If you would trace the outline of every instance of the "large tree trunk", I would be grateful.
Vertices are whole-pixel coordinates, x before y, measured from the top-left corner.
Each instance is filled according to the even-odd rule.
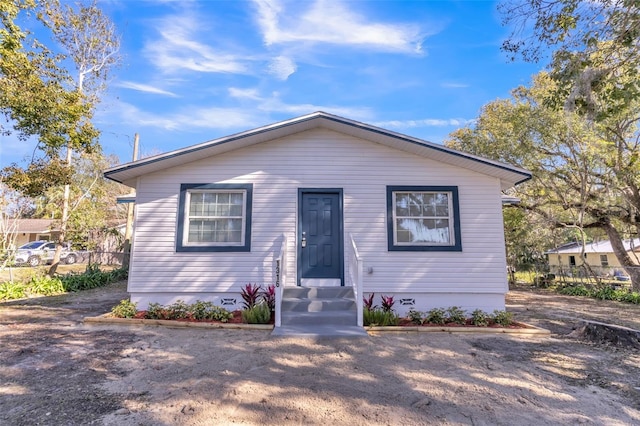
[[[615,255],[621,265],[625,270],[631,279],[631,283],[633,290],[640,291],[640,266],[634,263],[624,246],[623,241],[618,231],[608,222],[603,225],[603,228],[606,232],[610,241]]]

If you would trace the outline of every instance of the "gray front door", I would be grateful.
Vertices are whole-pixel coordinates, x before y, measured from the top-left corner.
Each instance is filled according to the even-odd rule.
[[[342,189],[299,189],[299,196],[298,262],[298,285],[314,284],[323,285],[343,285],[343,251],[342,196]]]

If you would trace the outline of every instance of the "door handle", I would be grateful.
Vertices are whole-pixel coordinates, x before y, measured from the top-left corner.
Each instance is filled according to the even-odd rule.
[[[305,248],[306,246],[306,233],[304,232],[302,232],[301,245],[302,248]]]

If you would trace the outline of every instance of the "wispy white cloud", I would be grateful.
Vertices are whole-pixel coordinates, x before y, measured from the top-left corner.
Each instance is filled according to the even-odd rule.
[[[252,109],[240,108],[200,107],[186,107],[179,111],[165,114],[160,114],[144,111],[131,104],[122,103],[117,106],[121,119],[124,123],[138,127],[151,127],[168,131],[187,131],[194,128],[205,129],[224,129],[249,128],[254,126],[256,116]]]
[[[199,21],[191,16],[185,15],[181,16],[173,16],[155,21],[160,38],[145,42],[144,55],[157,67],[166,73],[174,73],[186,70],[210,73],[233,73],[246,74],[250,73],[246,58],[236,54],[214,49],[210,46],[197,40],[202,37],[198,36],[200,28]]]
[[[257,100],[261,99],[261,97],[258,90],[254,88],[243,89],[239,88],[232,87],[228,88],[229,95],[233,98],[242,99],[246,99]]]
[[[178,95],[172,92],[161,89],[154,86],[138,83],[127,81],[123,81],[116,84],[117,88],[118,87],[129,89],[141,92],[163,95],[171,97],[179,97]]]
[[[446,82],[441,84],[441,87],[446,88],[455,88],[453,89],[460,88],[465,88],[469,87],[469,85],[464,83]]]
[[[471,124],[476,120],[472,119],[453,118],[449,119],[431,119],[409,120],[399,120],[383,121],[372,123],[376,126],[390,129],[407,128],[432,127],[462,127]]]
[[[258,125],[319,111],[323,111],[359,120],[371,120],[373,111],[366,107],[345,107],[330,105],[321,105],[308,103],[300,104],[290,104],[282,101],[278,93],[274,93],[267,97],[263,97],[254,89],[229,88],[229,95],[237,99],[251,100],[254,108],[249,108],[239,105],[227,108],[221,107],[209,107],[189,106],[170,113],[154,113],[142,110],[132,104],[122,103],[113,106],[113,111],[118,113],[122,123],[136,128],[151,127],[168,131],[183,132],[195,129],[222,129],[243,130],[256,127]]]
[[[258,14],[257,20],[263,35],[265,44],[270,45],[305,42],[326,43],[366,47],[378,51],[409,53],[422,53],[422,42],[427,34],[416,24],[397,24],[369,22],[366,17],[350,9],[347,3],[340,1],[317,0],[312,3],[299,1],[287,3],[277,0],[254,0]],[[292,12],[289,7],[312,6],[301,12],[296,11]]]
[[[291,58],[284,56],[277,56],[272,59],[268,67],[269,73],[273,75],[277,78],[284,81],[285,80],[296,71],[297,67],[295,63]]]

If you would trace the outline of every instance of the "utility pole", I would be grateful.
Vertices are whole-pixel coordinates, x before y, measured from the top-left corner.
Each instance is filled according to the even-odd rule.
[[[123,262],[122,266],[125,270],[129,268],[131,247],[131,241],[133,229],[134,216],[135,202],[128,202],[127,205],[127,218],[125,231],[123,252],[124,250]],[[134,137],[133,154],[132,160],[136,161],[138,157],[139,137],[138,133],[135,133]],[[135,190],[133,190],[132,195],[135,195]]]

